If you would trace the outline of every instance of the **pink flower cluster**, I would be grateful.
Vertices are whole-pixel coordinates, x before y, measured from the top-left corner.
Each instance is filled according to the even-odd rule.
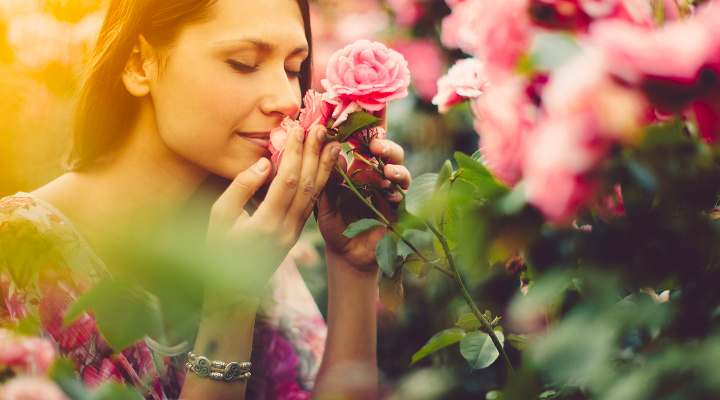
[[[0,372],[5,376],[10,369],[10,376],[16,376],[0,386],[0,399],[7,400],[67,400],[67,398],[57,385],[47,379],[45,375],[56,356],[56,351],[54,345],[46,339],[33,337],[24,337],[4,328],[0,328]]]
[[[314,125],[327,125],[329,119],[333,120],[332,128],[337,128],[346,121],[350,114],[360,111],[375,113],[381,112],[389,101],[401,99],[407,95],[410,82],[410,74],[407,62],[400,53],[388,48],[381,43],[359,40],[332,55],[327,67],[326,78],[321,81],[326,93],[320,94],[312,90],[308,91],[303,100],[303,106],[298,121],[286,118],[279,127],[271,131],[269,148],[274,162],[279,163],[287,141],[288,132],[294,127],[301,127],[306,131]]]
[[[681,20],[677,4],[670,0],[665,2],[665,25],[657,26],[648,1],[640,0],[448,0],[452,12],[443,22],[442,40],[446,46],[461,49],[473,58],[457,62],[438,82],[439,91],[433,101],[442,113],[458,102],[470,100],[483,161],[499,180],[512,187],[522,181],[527,201],[539,209],[549,221],[558,224],[569,223],[582,208],[597,207],[606,216],[623,210],[617,185],[604,194],[600,179],[603,166],[614,147],[637,143],[647,125],[657,121],[656,115],[683,115],[708,143],[720,142],[720,23],[720,6],[717,2],[699,6],[693,16]],[[531,74],[517,72],[521,62],[528,59],[538,34],[549,28],[572,34],[582,50],[572,60],[551,70],[534,69]]]

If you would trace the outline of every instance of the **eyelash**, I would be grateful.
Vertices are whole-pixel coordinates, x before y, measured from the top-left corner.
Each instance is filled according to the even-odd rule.
[[[255,72],[260,68],[257,66],[250,66],[237,61],[236,60],[228,59],[227,62],[232,68],[240,72],[247,73],[251,73]],[[293,78],[299,78],[301,75],[301,71],[286,70],[287,75]]]

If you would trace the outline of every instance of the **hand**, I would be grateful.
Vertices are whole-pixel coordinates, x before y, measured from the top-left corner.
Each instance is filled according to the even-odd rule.
[[[250,168],[240,173],[216,202],[212,208],[207,238],[207,243],[211,256],[220,258],[222,273],[209,274],[217,277],[209,289],[214,290],[221,286],[220,293],[229,290],[238,291],[239,285],[250,291],[259,291],[276,270],[298,238],[302,229],[327,181],[340,151],[340,143],[329,143],[320,154],[325,132],[325,127],[317,126],[310,130],[303,144],[304,130],[297,127],[290,132],[282,161],[265,197],[251,217],[244,207],[248,201],[268,179],[272,170],[270,160],[263,158]]]
[[[320,204],[318,219],[320,230],[326,243],[326,251],[334,253],[345,260],[355,268],[361,271],[376,272],[377,268],[375,250],[378,242],[387,231],[387,228],[378,228],[363,233],[352,239],[345,237],[343,233],[347,227],[340,212],[335,210],[334,206],[338,191],[338,185],[341,181],[338,176],[333,176],[334,184],[328,185]],[[373,155],[382,159],[387,163],[383,172],[388,180],[376,179],[382,187],[390,187],[395,183],[405,190],[409,187],[412,179],[408,169],[401,165],[404,158],[404,151],[400,146],[390,140],[374,139],[370,142],[370,150]],[[351,172],[368,166],[359,160],[353,160],[348,168],[346,159],[342,156],[338,162],[340,168]],[[403,198],[401,194],[396,191],[394,193],[386,197],[387,201],[398,204]],[[387,219],[391,219],[390,205],[386,203],[381,205],[379,209]]]

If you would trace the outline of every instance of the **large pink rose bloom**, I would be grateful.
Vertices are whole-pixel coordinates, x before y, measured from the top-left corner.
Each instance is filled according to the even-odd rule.
[[[509,81],[502,84],[488,88],[487,93],[473,102],[471,108],[476,119],[475,128],[480,137],[479,144],[480,150],[483,156],[484,163],[500,181],[511,186],[518,182],[521,177],[525,147],[525,143],[536,118],[536,109],[521,86],[516,81]]]
[[[352,109],[357,111],[358,107],[371,112],[376,112],[382,110],[388,102],[400,99],[407,95],[410,82],[410,75],[406,60],[397,52],[388,48],[381,43],[364,40],[359,40],[332,55],[329,61],[326,74],[326,79],[322,80],[322,84],[326,91],[326,100],[336,106],[333,116],[336,120],[336,126],[343,122]]]
[[[445,113],[454,105],[468,99],[473,99],[478,97],[483,94],[483,90],[489,85],[488,79],[484,74],[484,64],[476,59],[470,58],[471,59],[458,60],[454,66],[449,69],[447,75],[440,78],[437,82],[437,94],[432,98],[432,103],[437,105],[440,113]]]
[[[11,380],[0,387],[0,399],[5,400],[69,400],[58,386],[45,378],[39,377],[20,377]]]

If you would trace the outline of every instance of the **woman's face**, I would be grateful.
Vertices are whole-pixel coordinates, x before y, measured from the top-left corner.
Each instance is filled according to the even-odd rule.
[[[186,27],[166,54],[165,64],[150,85],[158,132],[163,141],[183,162],[187,161],[209,172],[229,178],[248,168],[261,157],[270,157],[267,148],[270,130],[278,126],[284,117],[297,115],[301,102],[301,92],[298,74],[302,63],[308,55],[308,47],[300,8],[295,0],[220,0],[214,5],[210,19]]]

